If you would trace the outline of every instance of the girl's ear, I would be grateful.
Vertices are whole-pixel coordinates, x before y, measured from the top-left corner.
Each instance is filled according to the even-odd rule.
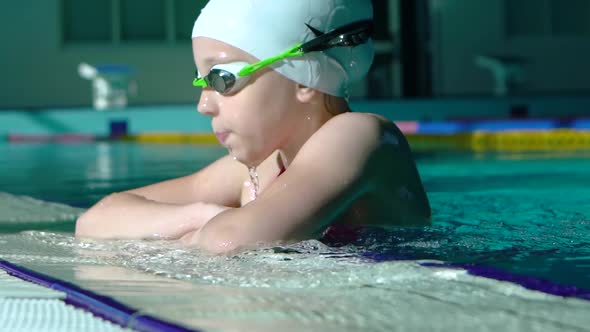
[[[320,98],[322,94],[316,90],[312,88],[300,84],[296,84],[296,96],[298,101],[302,103],[306,103],[315,104],[321,102]]]

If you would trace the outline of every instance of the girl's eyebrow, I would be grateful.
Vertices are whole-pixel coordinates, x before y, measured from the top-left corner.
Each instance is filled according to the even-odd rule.
[[[226,64],[234,62],[247,62],[242,58],[233,56],[231,57],[226,57],[210,56],[203,59],[203,63],[204,67],[200,69],[197,65],[197,70],[200,75],[205,75],[210,72],[210,71],[215,65]],[[202,69],[207,69],[203,72]]]
[[[219,59],[219,57],[213,56],[209,56],[204,59],[203,62],[205,65],[209,66],[215,62],[215,61]]]
[[[240,61],[245,61],[233,56],[228,57],[212,56],[208,56],[203,59],[203,63],[206,65],[210,67],[217,64],[222,64]]]
[[[202,75],[210,70],[214,64],[218,64],[218,62],[220,58],[217,56],[207,56],[209,57],[205,57],[202,61],[202,65],[203,63],[204,67],[199,69],[197,65],[197,68],[201,74]],[[205,68],[208,70],[205,72],[201,71]]]

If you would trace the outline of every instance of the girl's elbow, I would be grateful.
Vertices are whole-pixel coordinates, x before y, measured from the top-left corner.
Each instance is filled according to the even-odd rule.
[[[76,221],[75,228],[75,234],[74,232],[76,238],[97,238],[101,235],[97,232],[98,226],[98,220],[100,220],[100,211],[105,204],[109,201],[112,200],[112,196],[117,194],[112,194],[107,196],[90,208],[80,215]]]
[[[220,225],[209,225],[200,229],[192,238],[189,245],[197,247],[211,253],[218,254],[226,254],[238,251],[243,248],[245,244],[242,237],[236,231],[235,227],[228,225],[218,226]]]
[[[80,216],[78,218],[76,221],[75,228],[75,237],[78,238],[87,238],[92,237],[93,233],[92,232],[92,224],[91,219],[89,216],[89,210],[88,210]]]

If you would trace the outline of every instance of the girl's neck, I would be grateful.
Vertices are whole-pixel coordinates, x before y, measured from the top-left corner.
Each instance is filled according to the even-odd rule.
[[[312,136],[326,123],[339,114],[346,112],[348,109],[337,114],[331,113],[324,109],[322,112],[311,113],[304,116],[299,123],[293,125],[299,129],[297,129],[286,144],[285,144],[278,150],[283,166],[287,167],[295,158],[299,151]]]
[[[281,166],[285,168],[294,160],[299,151],[310,138],[326,123],[336,116],[350,111],[347,101],[343,98],[322,94],[317,98],[315,103],[308,103],[304,105],[302,109],[297,110],[297,115],[290,124],[293,129],[285,142],[283,142],[278,150],[278,155],[281,161]]]

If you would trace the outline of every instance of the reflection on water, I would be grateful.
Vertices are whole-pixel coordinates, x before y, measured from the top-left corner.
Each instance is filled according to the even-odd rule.
[[[203,167],[217,158],[227,153],[225,149],[215,146],[178,145],[170,144],[145,145],[121,142],[108,142],[69,144],[5,144],[0,141],[0,192],[30,196],[47,201],[55,201],[81,207],[88,207],[107,194],[189,174]]]
[[[30,229],[52,229],[73,230],[73,222],[77,217],[83,213],[84,209],[76,208],[63,204],[43,201],[26,196],[18,196],[6,193],[0,192],[0,232],[12,232]]]

